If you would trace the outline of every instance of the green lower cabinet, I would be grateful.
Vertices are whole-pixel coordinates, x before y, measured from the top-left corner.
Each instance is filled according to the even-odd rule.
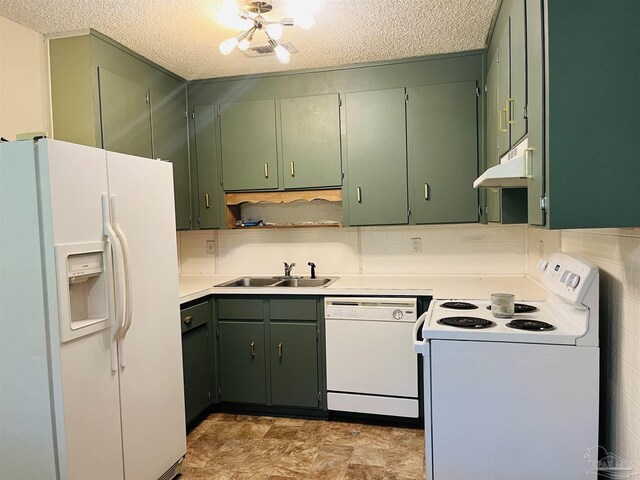
[[[315,323],[294,323],[270,322],[270,329],[271,401],[273,405],[307,407],[318,407],[319,400],[318,395],[319,390],[318,381],[317,327]]]
[[[254,404],[266,404],[266,382],[264,328],[263,322],[244,322],[220,321],[218,326],[219,330],[219,353],[221,401]]]
[[[413,195],[412,215],[416,224],[478,222],[478,191],[473,188],[473,182],[478,174],[478,142],[476,81],[456,83],[424,86],[408,89],[409,156],[413,171],[409,182]]]
[[[213,397],[213,345],[210,334],[210,323],[211,317],[209,301],[181,310],[183,369],[185,404],[185,415],[187,424],[208,408]]]

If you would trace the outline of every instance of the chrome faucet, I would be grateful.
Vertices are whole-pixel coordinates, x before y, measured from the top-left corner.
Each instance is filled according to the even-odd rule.
[[[293,268],[296,264],[295,263],[291,263],[290,265],[285,262],[284,263],[284,276],[288,278],[291,277],[291,272]]]

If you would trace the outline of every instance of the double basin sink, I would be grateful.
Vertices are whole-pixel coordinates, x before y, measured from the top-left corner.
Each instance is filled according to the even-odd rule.
[[[338,277],[320,277],[316,278],[290,277],[241,277],[215,286],[217,287],[325,287],[338,280]]]

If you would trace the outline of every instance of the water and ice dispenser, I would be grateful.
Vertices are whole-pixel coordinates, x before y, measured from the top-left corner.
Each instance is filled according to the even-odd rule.
[[[61,335],[63,342],[102,330],[111,326],[111,293],[109,285],[109,273],[106,242],[95,242],[83,244],[60,245],[56,247],[58,270],[58,276]]]

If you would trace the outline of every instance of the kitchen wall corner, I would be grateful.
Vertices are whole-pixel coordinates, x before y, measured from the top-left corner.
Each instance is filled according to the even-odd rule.
[[[600,330],[601,364],[600,372],[601,392],[600,444],[610,452],[630,461],[636,468],[640,468],[640,228],[630,228],[550,231],[536,228],[527,228],[528,246],[527,259],[530,275],[539,280],[539,273],[534,267],[541,256],[547,257],[553,252],[560,251],[588,258],[600,268]]]

